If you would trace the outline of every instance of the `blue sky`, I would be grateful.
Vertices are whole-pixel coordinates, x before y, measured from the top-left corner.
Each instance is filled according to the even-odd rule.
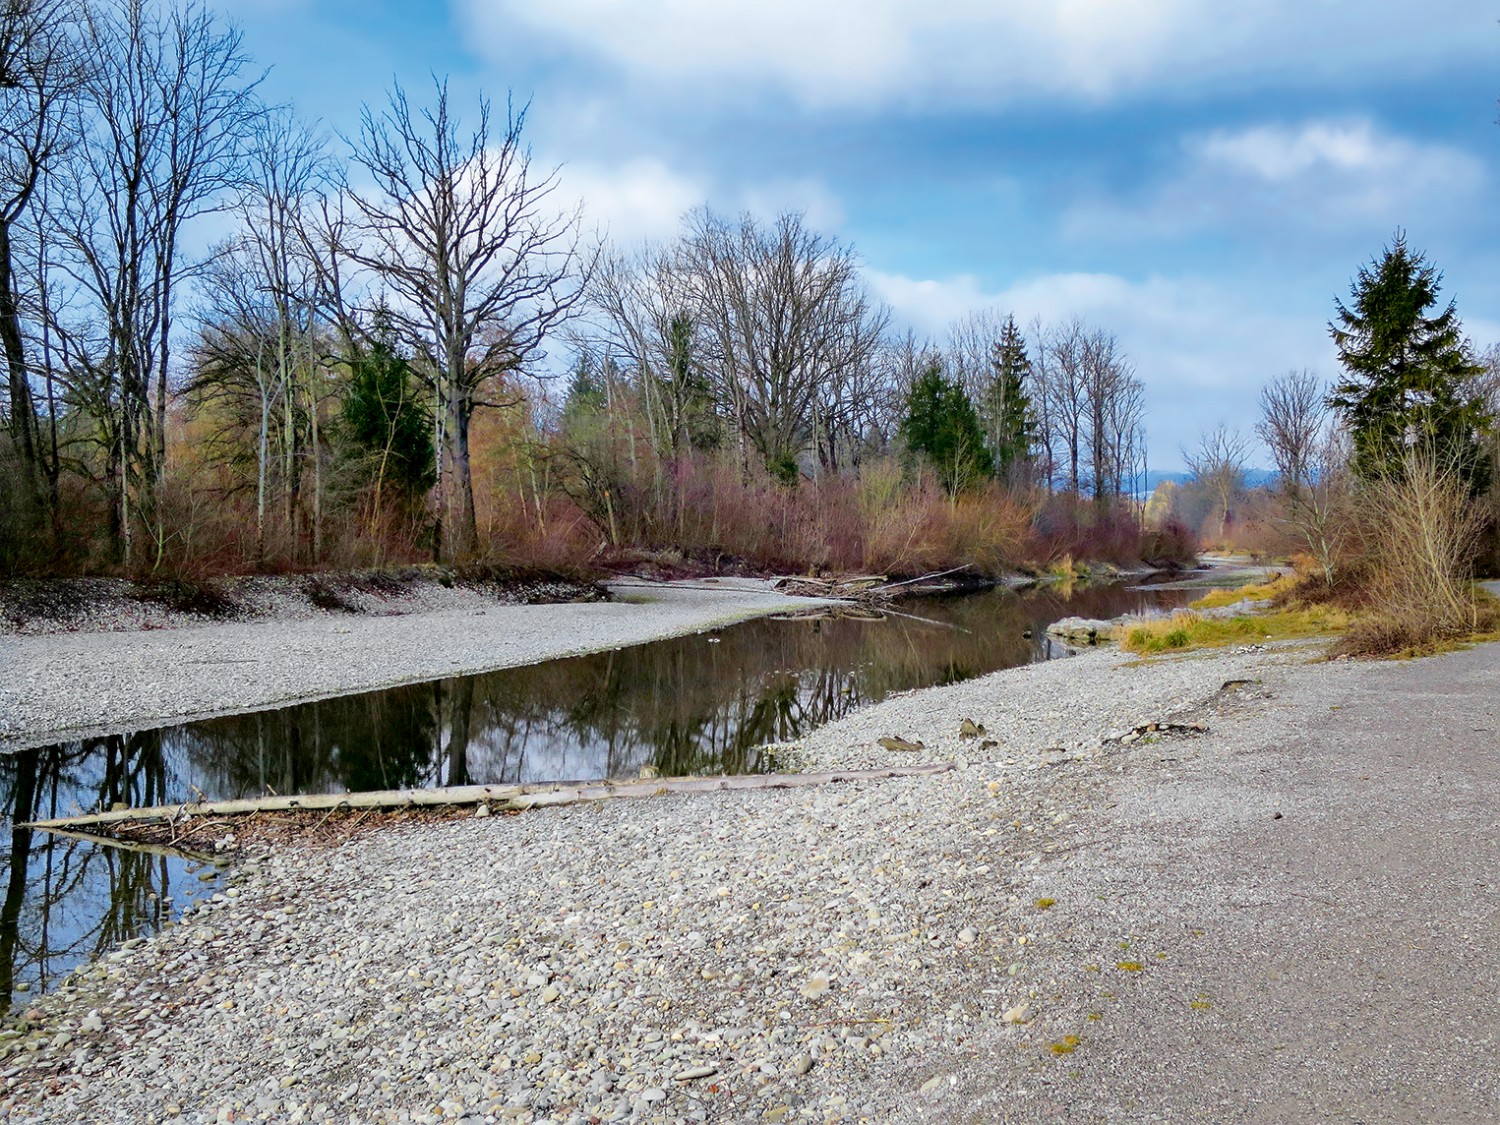
[[[355,128],[361,102],[381,102],[393,76],[418,94],[434,74],[450,76],[461,105],[478,91],[532,101],[527,133],[538,161],[561,165],[564,189],[582,198],[590,219],[623,243],[672,235],[682,211],[703,202],[728,211],[804,210],[813,224],[859,249],[872,291],[891,305],[895,323],[941,339],[950,321],[978,307],[1055,320],[1076,314],[1119,335],[1147,388],[1152,467],[1177,468],[1180,447],[1219,422],[1250,431],[1262,382],[1292,367],[1337,374],[1325,325],[1353,275],[1399,228],[1442,269],[1470,336],[1480,348],[1500,340],[1500,125],[1500,3],[1458,0],[908,0],[466,0],[419,5],[380,0],[241,0],[232,10],[257,61],[272,68],[266,91],[337,131]]]

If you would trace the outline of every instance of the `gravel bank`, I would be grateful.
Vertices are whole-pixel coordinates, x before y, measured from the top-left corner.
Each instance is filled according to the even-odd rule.
[[[785,791],[657,798],[387,831],[328,850],[290,850],[248,862],[219,904],[79,975],[74,988],[41,1001],[2,1071],[11,1121],[231,1121],[485,1122],[882,1121],[926,1106],[948,1121],[943,1099],[957,1084],[953,1055],[994,1038],[1003,1048],[985,1082],[1001,1090],[1048,1079],[1053,1017],[1011,1026],[1019,1007],[1045,1009],[1059,990],[1055,950],[1081,897],[1049,911],[1038,888],[1074,860],[1075,823],[1091,821],[1109,786],[1166,753],[1226,753],[1234,734],[1100,743],[1146,721],[1207,716],[1217,726],[1225,680],[1264,678],[1268,685],[1326,674],[1291,653],[1245,652],[1140,665],[1102,652],[891,699],[831,726],[786,752],[806,766],[955,758],[963,768],[935,778]],[[882,751],[874,740],[894,733],[925,743],[915,755]],[[957,738],[961,718],[984,724],[994,745]]]
[[[631,582],[615,585],[617,601],[506,606],[473,591],[450,591],[460,605],[390,617],[317,612],[307,617],[162,629],[0,635],[0,750],[242,711],[454,675],[476,673],[700,631],[788,608],[819,604],[775,593],[768,583],[749,579],[721,579],[662,584]]]
[[[771,792],[666,797],[388,830],[328,850],[291,849],[250,859],[217,903],[77,976],[71,988],[38,1002],[27,1031],[0,1047],[0,1118],[20,1122],[828,1122],[1500,1120],[1500,1095],[1492,1062],[1500,1005],[1496,730],[1500,728],[1500,645],[1418,662],[1311,664],[1297,647],[1180,657],[1141,664],[1105,651],[894,698],[823,729],[785,753],[807,766],[952,759],[963,767],[938,777]],[[1208,731],[1111,738],[1160,720],[1206,724]],[[875,740],[896,735],[925,744],[913,754],[883,751]],[[963,718],[987,727],[984,737],[959,738]]]

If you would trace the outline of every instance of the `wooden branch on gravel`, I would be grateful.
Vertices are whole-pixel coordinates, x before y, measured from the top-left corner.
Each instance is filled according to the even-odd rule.
[[[191,817],[222,817],[269,812],[375,809],[484,805],[497,812],[620,798],[640,798],[665,794],[789,788],[830,783],[934,775],[952,770],[952,763],[933,763],[908,767],[713,777],[693,777],[535,785],[475,785],[428,789],[410,789],[356,793],[266,797],[116,810],[29,823],[23,826],[48,830],[77,830],[114,825],[175,822]]]

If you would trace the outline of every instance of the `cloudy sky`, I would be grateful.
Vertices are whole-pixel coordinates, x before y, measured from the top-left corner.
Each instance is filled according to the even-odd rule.
[[[700,203],[769,215],[791,208],[860,251],[871,289],[891,306],[896,323],[936,337],[969,309],[997,307],[1022,319],[1080,316],[1119,335],[1147,386],[1152,467],[1177,467],[1180,447],[1220,422],[1249,431],[1261,383],[1290,367],[1337,373],[1325,325],[1356,270],[1401,229],[1440,269],[1477,346],[1500,340],[1500,125],[1500,5],[1478,0],[808,0],[451,0],[420,5],[387,0],[241,0],[232,9],[258,62],[271,67],[266,89],[336,131],[354,129],[362,102],[380,102],[394,77],[416,94],[448,74],[455,95],[532,100],[527,133],[538,160],[561,166],[566,190],[583,198],[590,218],[622,243],[672,235],[683,212]]]

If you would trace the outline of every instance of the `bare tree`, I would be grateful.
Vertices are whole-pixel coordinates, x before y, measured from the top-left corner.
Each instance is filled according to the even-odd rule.
[[[1296,492],[1308,483],[1318,447],[1331,416],[1331,411],[1326,402],[1326,390],[1312,373],[1304,369],[1279,376],[1263,387],[1260,395],[1261,417],[1256,426],[1256,432],[1272,454],[1283,488]]]
[[[1031,377],[1026,387],[1030,400],[1033,425],[1033,452],[1037,479],[1049,493],[1055,488],[1058,480],[1059,416],[1057,399],[1058,383],[1055,361],[1049,346],[1049,337],[1041,317],[1032,320],[1027,329],[1028,349],[1032,360]]]
[[[843,411],[851,384],[847,373],[871,366],[889,315],[869,300],[860,281],[855,257],[851,249],[806,229],[801,215],[784,214],[767,230],[748,214],[733,224],[704,209],[693,213],[682,249],[682,266],[694,289],[696,307],[705,329],[705,364],[732,419],[743,469],[752,447],[772,474],[790,481],[797,474],[797,457],[819,435],[832,436],[828,421]]]
[[[306,248],[306,215],[329,178],[322,141],[285,109],[272,109],[261,118],[251,137],[246,179],[236,209],[243,225],[238,235],[219,247],[204,279],[204,328],[196,347],[197,373],[190,388],[198,399],[249,397],[256,436],[256,559],[265,558],[267,509],[271,488],[279,481],[284,508],[284,526],[295,543],[304,460],[311,463],[313,483],[313,562],[320,554],[321,492],[319,422],[317,311],[318,267]],[[275,479],[272,475],[272,438],[279,445]]]
[[[1112,506],[1137,475],[1145,460],[1144,427],[1144,389],[1113,333],[1089,327],[1075,318],[1049,329],[1033,321],[1034,361],[1029,391],[1042,471],[1051,483],[1077,495],[1091,495],[1100,510]]]
[[[1221,423],[1212,430],[1203,433],[1195,451],[1182,450],[1185,463],[1195,479],[1213,498],[1219,524],[1219,536],[1223,536],[1233,516],[1232,503],[1243,490],[1248,441]]]
[[[0,148],[0,349],[4,356],[10,429],[19,457],[23,492],[30,502],[55,506],[57,477],[55,457],[49,462],[44,450],[23,329],[23,282],[17,266],[16,229],[31,213],[38,189],[70,142],[69,121],[82,72],[76,38],[80,13],[75,0],[11,0],[0,7]],[[40,277],[32,277],[25,287],[35,287]]]
[[[692,446],[707,443],[712,432],[710,389],[702,369],[703,318],[677,248],[648,247],[632,258],[613,256],[602,259],[590,285],[590,302],[602,318],[603,332],[592,343],[630,368],[640,394],[652,447],[662,456],[675,458]]]
[[[539,174],[521,137],[527,109],[508,106],[504,126],[493,130],[489,102],[481,97],[476,126],[465,134],[450,109],[447,82],[436,82],[434,107],[416,110],[398,85],[382,114],[365,107],[359,136],[352,141],[355,160],[374,182],[373,191],[351,190],[348,196],[357,215],[343,253],[372,271],[391,296],[390,318],[434,389],[440,551],[449,560],[471,554],[477,541],[468,428],[486,383],[540,359],[545,338],[574,315],[594,260],[582,248],[578,213],[555,209],[556,171]]]
[[[1271,452],[1278,474],[1278,485],[1286,510],[1284,522],[1316,562],[1330,586],[1355,522],[1347,438],[1327,400],[1326,389],[1310,371],[1287,372],[1268,383],[1260,392],[1261,416],[1255,431]]]
[[[153,534],[158,561],[163,547],[157,509],[165,466],[166,418],[175,309],[179,288],[194,265],[182,258],[183,229],[197,217],[226,205],[226,190],[238,181],[243,140],[258,111],[238,30],[223,27],[197,0],[188,0],[161,13],[137,0],[105,0],[86,10],[81,39],[86,69],[74,129],[80,139],[71,159],[68,190],[49,197],[49,225],[54,226],[72,317],[58,326],[74,394],[100,424],[112,510],[112,536],[123,562],[138,562],[134,539],[137,519]]]

